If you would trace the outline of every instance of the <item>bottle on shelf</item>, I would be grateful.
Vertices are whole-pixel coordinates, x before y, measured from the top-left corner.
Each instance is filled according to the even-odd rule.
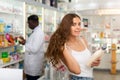
[[[49,80],[50,78],[50,71],[49,64],[46,64],[45,69],[45,73],[44,74],[45,76],[45,80]]]

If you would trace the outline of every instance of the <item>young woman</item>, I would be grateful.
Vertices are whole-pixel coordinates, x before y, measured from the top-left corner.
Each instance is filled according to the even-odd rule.
[[[93,80],[93,71],[92,67],[94,66],[98,66],[100,62],[100,59],[98,59],[91,64],[91,67],[86,66],[87,63],[91,56],[91,52],[88,50],[88,46],[86,41],[85,38],[81,37],[80,38],[80,33],[82,29],[81,26],[81,19],[78,15],[73,13],[68,13],[70,14],[66,14],[63,18],[59,26],[55,32],[51,37],[50,42],[48,46],[47,53],[46,51],[45,56],[49,62],[51,62],[53,66],[56,66],[54,67],[59,68],[59,64],[63,64],[62,63],[66,66],[70,73],[70,80]]]

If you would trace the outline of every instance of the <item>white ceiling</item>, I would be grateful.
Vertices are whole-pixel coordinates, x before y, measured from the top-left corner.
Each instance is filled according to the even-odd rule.
[[[88,10],[92,15],[95,11],[93,10],[107,9],[120,9],[120,0],[71,0],[71,2],[68,1],[70,0],[60,0],[58,1],[62,1],[60,2],[64,5],[63,8],[64,6],[66,10],[72,12],[72,11],[75,12],[73,11],[78,12],[88,13]]]

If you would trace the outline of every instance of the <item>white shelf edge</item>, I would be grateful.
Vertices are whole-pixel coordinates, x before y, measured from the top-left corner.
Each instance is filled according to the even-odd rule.
[[[31,12],[27,12],[27,14],[37,14],[38,16],[42,16],[42,13]]]
[[[7,63],[0,65],[0,68],[2,68],[13,64],[23,61],[23,59],[18,59],[20,60],[13,61],[9,63]]]
[[[13,15],[17,15],[22,16],[22,12],[20,13],[16,13],[12,12],[2,11],[0,10],[1,15],[2,13],[5,14]]]

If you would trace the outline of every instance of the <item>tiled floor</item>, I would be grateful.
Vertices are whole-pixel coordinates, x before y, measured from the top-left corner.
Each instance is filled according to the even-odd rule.
[[[94,80],[120,80],[120,72],[117,72],[115,75],[111,74],[109,70],[94,70]]]

